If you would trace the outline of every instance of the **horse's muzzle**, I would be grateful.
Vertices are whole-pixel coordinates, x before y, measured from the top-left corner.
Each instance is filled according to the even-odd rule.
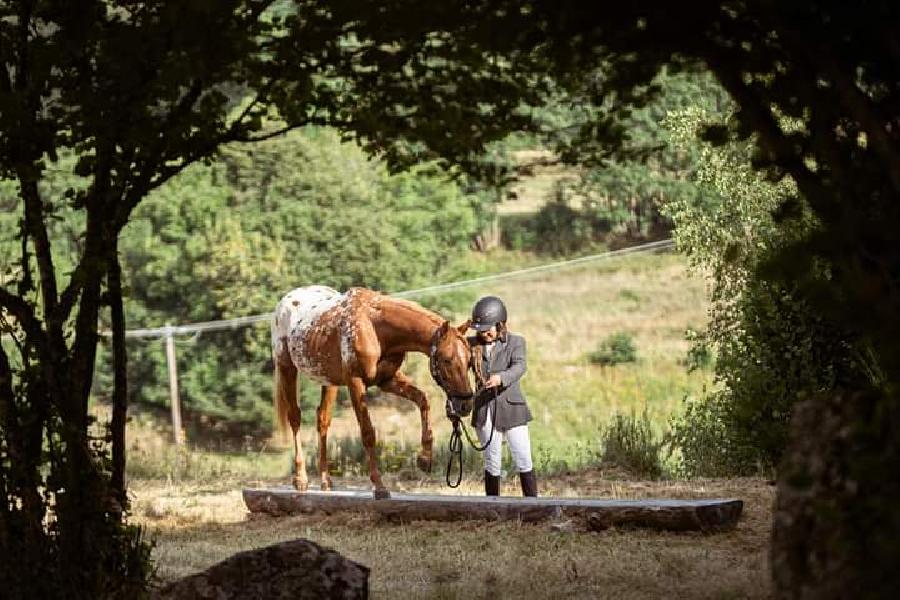
[[[471,414],[473,407],[474,396],[470,395],[466,396],[450,396],[448,395],[446,403],[446,414],[448,418],[462,418]]]

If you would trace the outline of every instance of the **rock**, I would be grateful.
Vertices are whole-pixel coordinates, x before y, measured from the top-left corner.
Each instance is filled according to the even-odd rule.
[[[363,599],[368,597],[368,583],[369,569],[311,541],[298,539],[236,554],[204,571],[174,582],[157,591],[152,598],[161,600],[214,599],[220,600],[241,599],[296,599]]]
[[[609,518],[605,518],[601,515],[597,514],[592,514],[587,517],[587,525],[589,530],[596,531],[603,531],[610,528],[611,524]]]
[[[549,525],[550,530],[555,532],[566,533],[571,533],[577,531],[578,529],[576,525],[572,519],[567,520],[551,522]]]
[[[778,597],[827,599],[852,598],[893,598],[900,587],[900,540],[897,535],[900,522],[900,404],[897,397],[875,392],[843,392],[806,400],[794,407],[790,441],[779,466],[771,555],[773,577]]]

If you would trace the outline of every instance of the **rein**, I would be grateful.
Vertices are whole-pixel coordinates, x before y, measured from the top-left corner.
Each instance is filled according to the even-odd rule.
[[[494,415],[491,416],[492,427],[490,436],[484,445],[479,446],[472,438],[461,417],[456,411],[452,401],[452,397],[445,384],[436,363],[437,338],[438,332],[437,329],[432,337],[429,356],[429,367],[433,378],[446,395],[446,411],[453,427],[449,442],[449,457],[445,477],[447,485],[452,488],[458,487],[461,482],[463,471],[463,459],[462,455],[463,447],[462,437],[464,435],[472,449],[478,452],[482,452],[491,444],[496,427]],[[476,365],[480,365],[480,355],[477,360],[470,361],[470,367],[483,388],[485,380],[482,372]],[[455,456],[459,465],[456,483],[451,482],[451,473],[453,466]],[[495,386],[490,404],[485,410],[490,410],[495,404],[497,396],[497,390]]]
[[[463,447],[461,431],[465,436],[466,439],[474,451],[482,452],[491,444],[494,433],[496,430],[496,424],[492,414],[491,420],[492,424],[491,433],[484,445],[478,446],[473,440],[468,430],[460,417],[456,415],[450,417],[453,425],[453,430],[450,437],[449,448],[450,455],[448,461],[445,478],[448,486],[452,488],[458,487],[461,482],[463,471],[463,459],[462,455]],[[455,455],[459,465],[457,477],[455,483],[451,483],[451,473]],[[497,392],[495,387],[494,389],[493,396],[490,401],[492,406],[494,405],[497,397]],[[489,406],[486,410],[490,410]]]

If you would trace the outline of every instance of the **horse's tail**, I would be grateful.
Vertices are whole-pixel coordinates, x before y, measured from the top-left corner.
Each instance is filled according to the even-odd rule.
[[[273,392],[274,424],[276,436],[279,440],[286,441],[289,428],[289,411],[292,406],[296,406],[297,400],[296,380],[297,376],[297,370],[294,365],[284,366],[276,360],[273,377]]]

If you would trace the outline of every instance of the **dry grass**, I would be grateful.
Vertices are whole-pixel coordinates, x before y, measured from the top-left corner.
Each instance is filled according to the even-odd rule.
[[[567,496],[620,497],[739,497],[746,503],[743,515],[735,531],[720,534],[670,533],[639,529],[611,529],[601,533],[556,530],[549,524],[463,522],[457,523],[420,522],[404,525],[392,524],[362,513],[276,518],[246,514],[238,491],[242,484],[255,485],[266,482],[224,481],[208,486],[175,486],[138,481],[132,485],[136,520],[147,525],[157,540],[155,555],[161,580],[168,581],[207,567],[236,552],[302,536],[332,548],[372,568],[370,583],[372,598],[668,598],[764,598],[770,595],[767,555],[773,488],[755,479],[670,483],[608,480],[596,471],[542,481],[542,493]],[[465,493],[481,493],[477,482],[465,482]],[[503,493],[517,494],[514,484],[508,481]]]
[[[736,497],[745,501],[743,517],[734,531],[712,535],[612,529],[600,533],[554,530],[550,524],[492,523],[477,522],[392,524],[364,514],[276,518],[247,515],[239,491],[243,487],[288,483],[290,468],[289,452],[249,451],[237,456],[170,449],[165,428],[150,430],[136,419],[129,432],[132,466],[144,465],[149,473],[172,473],[168,481],[136,479],[137,471],[131,471],[134,519],[148,526],[158,542],[155,553],[161,581],[168,581],[210,566],[236,552],[302,536],[332,548],[370,567],[373,598],[762,598],[770,596],[768,550],[774,489],[755,479],[682,482],[635,481],[618,471],[582,470],[548,478],[539,473],[542,495],[577,497]],[[594,450],[600,428],[615,413],[647,410],[660,429],[685,395],[695,395],[710,384],[710,373],[687,374],[680,362],[688,349],[682,332],[705,323],[706,309],[703,281],[689,275],[680,256],[635,257],[486,286],[477,293],[501,295],[510,308],[512,329],[526,335],[530,369],[522,383],[536,418],[531,427],[535,456],[571,457],[573,446]],[[416,446],[420,435],[419,414],[411,404],[387,397],[370,402],[370,412],[380,440]],[[409,470],[383,474],[389,489],[412,492],[483,494],[480,481],[466,479],[457,493],[442,485],[444,465],[435,465],[435,474],[426,477]],[[621,330],[632,334],[638,349],[638,363],[607,368],[590,365],[584,357],[606,337]],[[445,445],[450,433],[439,392],[431,383],[423,357],[414,356],[407,369],[430,395],[436,447]],[[358,425],[349,409],[334,420],[330,438],[358,438]],[[304,414],[303,440],[307,450],[315,449],[314,414]],[[367,479],[344,477],[338,486],[367,487]],[[503,494],[519,494],[516,478],[505,479]]]

